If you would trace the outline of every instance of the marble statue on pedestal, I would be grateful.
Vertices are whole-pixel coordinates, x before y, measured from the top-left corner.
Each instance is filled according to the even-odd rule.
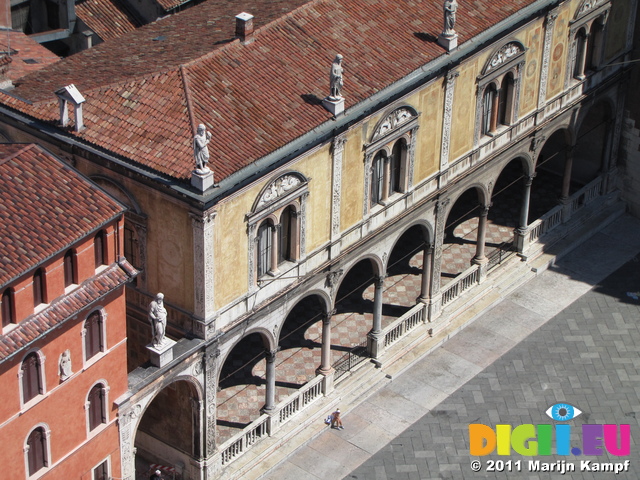
[[[167,312],[164,306],[163,301],[164,296],[162,293],[158,293],[153,301],[149,305],[149,318],[152,328],[152,344],[156,347],[161,346],[165,340],[165,336],[167,320]]]
[[[194,156],[196,167],[196,173],[203,175],[211,171],[208,165],[209,161],[209,153],[207,145],[208,145],[211,139],[211,133],[206,131],[206,128],[204,124],[198,125],[196,136],[194,136],[193,143]]]

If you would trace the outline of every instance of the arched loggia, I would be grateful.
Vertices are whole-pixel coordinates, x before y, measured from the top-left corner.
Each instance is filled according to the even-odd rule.
[[[203,417],[202,399],[199,389],[190,381],[178,380],[161,389],[143,413],[135,435],[136,456],[141,460],[138,464],[160,463],[166,465],[189,464],[202,459],[203,453],[202,421]],[[138,473],[147,474],[146,470]]]

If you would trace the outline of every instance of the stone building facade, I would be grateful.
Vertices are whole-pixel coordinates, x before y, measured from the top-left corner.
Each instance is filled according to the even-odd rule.
[[[499,277],[506,267],[524,272],[532,258],[588,220],[621,212],[618,160],[629,71],[625,63],[631,53],[637,1],[544,0],[478,1],[485,8],[471,13],[461,2],[450,41],[439,43],[443,12],[440,0],[412,2],[378,1],[370,10],[351,0],[310,2],[282,1],[273,9],[258,1],[249,15],[220,10],[207,2],[136,32],[81,53],[20,81],[12,92],[0,94],[0,132],[12,141],[38,141],[57,153],[130,208],[125,215],[124,253],[141,274],[127,291],[129,390],[117,400],[123,479],[135,478],[135,456],[174,466],[184,478],[216,478],[229,474],[235,460],[321,397],[339,394],[343,378],[387,362],[385,355],[402,335],[413,335],[425,342],[451,320],[451,313],[483,283]],[[148,303],[161,290],[169,313],[168,335],[176,341],[171,362],[159,368],[148,363]],[[215,184],[194,171],[193,138],[200,123],[213,134],[208,148]],[[343,53],[343,112],[325,110],[331,60]],[[73,81],[83,100],[63,102],[53,94]]]

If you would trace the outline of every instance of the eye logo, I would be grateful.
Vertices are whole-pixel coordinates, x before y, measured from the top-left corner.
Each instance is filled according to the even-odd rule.
[[[577,408],[565,403],[558,403],[551,406],[545,413],[551,418],[556,421],[568,421],[573,419],[580,415],[583,412]]]

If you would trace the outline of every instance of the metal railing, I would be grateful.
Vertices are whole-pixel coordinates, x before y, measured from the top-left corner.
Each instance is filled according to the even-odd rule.
[[[488,260],[488,264],[487,269],[488,271],[496,267],[516,253],[516,251],[513,240],[504,242],[501,244],[492,252],[487,256]]]
[[[364,342],[352,348],[333,365],[335,372],[334,380],[338,379],[369,358],[369,354],[367,350],[367,342]]]

